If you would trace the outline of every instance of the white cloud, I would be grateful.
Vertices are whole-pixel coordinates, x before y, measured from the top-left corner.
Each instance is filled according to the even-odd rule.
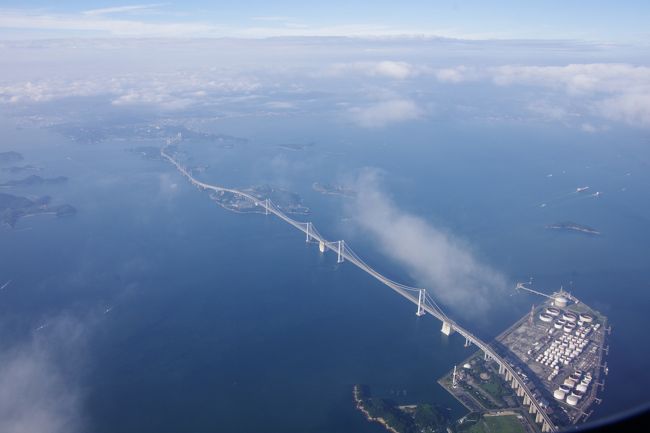
[[[534,100],[527,107],[537,113],[563,121],[570,113],[575,113],[578,105],[584,113],[599,116],[609,120],[621,121],[634,126],[650,127],[650,67],[613,63],[595,63],[593,64],[571,64],[563,66],[535,66],[507,65],[483,68],[471,68],[460,66],[434,70],[434,74],[440,82],[459,83],[467,81],[489,80],[500,86],[522,85],[545,88],[560,92],[569,97],[570,104],[552,106]]]
[[[72,382],[68,369],[78,373],[76,357],[79,343],[84,333],[84,327],[77,322],[68,318],[59,318],[46,323],[45,327],[35,332],[31,341],[18,347],[5,348],[0,354],[0,430],[4,433],[73,433],[82,431],[81,396],[78,386]]]
[[[439,82],[443,82],[452,83],[458,83],[471,80],[479,78],[475,69],[461,65],[455,67],[443,68],[434,70],[433,73]]]
[[[326,70],[326,75],[360,74],[368,76],[374,76],[384,77],[401,80],[418,75],[419,71],[412,65],[406,62],[398,61],[393,61],[383,60],[385,61],[371,62],[338,63],[333,65]]]
[[[149,106],[166,110],[181,110],[192,106],[214,101],[226,95],[247,95],[262,86],[255,78],[247,76],[226,75],[221,71],[187,73],[183,72],[147,74],[131,74],[112,77],[95,76],[87,79],[68,80],[60,79],[47,79],[10,83],[0,87],[0,103],[44,102],[73,97],[106,96],[114,106],[138,105]]]
[[[415,102],[407,99],[390,99],[392,100],[381,101],[365,107],[354,107],[349,110],[353,120],[362,127],[371,128],[381,127],[396,123],[418,119],[423,115],[422,111]]]
[[[636,92],[632,91],[603,100],[596,105],[596,109],[605,117],[613,120],[622,121],[632,125],[636,125],[650,127],[650,88],[645,90]]]
[[[47,14],[40,11],[32,11],[5,9],[0,9],[0,28],[9,29],[72,32],[87,32],[92,35],[100,34],[113,36],[154,37],[191,37],[216,35],[223,31],[222,27],[199,22],[157,22],[122,19],[116,19],[105,17],[101,10],[89,11],[85,14]],[[114,8],[108,8],[103,11],[109,11]]]
[[[355,188],[358,192],[353,214],[357,224],[374,237],[385,254],[406,266],[420,285],[432,291],[433,297],[449,306],[457,307],[464,306],[463,311],[484,312],[490,305],[491,299],[495,299],[507,286],[506,279],[500,274],[478,260],[472,252],[469,246],[446,230],[435,227],[418,217],[407,213],[398,208],[377,186],[377,172],[367,171],[358,178]]]
[[[621,121],[636,126],[650,126],[650,67],[621,64],[572,64],[565,66],[501,66],[490,70],[494,82],[501,85],[523,84],[561,90],[574,99],[581,100],[587,110],[611,120]]]
[[[102,15],[123,13],[136,12],[151,10],[163,5],[164,4],[159,3],[157,4],[152,4],[130,5],[121,6],[104,8],[88,10],[81,13],[84,15],[88,15],[93,16]]]

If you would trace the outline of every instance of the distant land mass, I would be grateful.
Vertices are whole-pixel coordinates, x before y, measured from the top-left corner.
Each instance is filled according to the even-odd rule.
[[[17,180],[11,180],[4,183],[0,183],[0,187],[24,186],[47,185],[61,184],[67,182],[68,178],[64,176],[59,176],[51,178],[44,178],[40,176],[36,175],[31,175],[25,178]]]
[[[553,230],[569,231],[573,231],[591,235],[600,235],[601,233],[593,228],[583,225],[578,224],[573,222],[560,222],[562,223],[557,223],[546,225],[545,228]]]
[[[304,150],[308,147],[314,146],[313,145],[313,143],[304,144],[286,143],[282,143],[284,144],[279,144],[277,147],[283,150],[294,151],[300,151]]]
[[[29,165],[18,166],[4,167],[2,169],[3,172],[8,172],[12,174],[15,174],[20,173],[26,171],[36,171],[41,170],[41,168],[36,166],[31,165],[27,164]]]
[[[125,140],[163,140],[169,138],[209,142],[225,148],[230,148],[237,144],[248,143],[247,139],[228,135],[190,130],[184,126],[180,125],[142,123],[88,126],[70,123],[57,125],[50,127],[55,131],[67,137],[76,142],[85,143],[96,143],[110,139]]]
[[[76,210],[73,206],[66,204],[50,206],[51,197],[45,196],[33,200],[26,197],[17,196],[10,194],[0,193],[0,222],[13,228],[20,218],[42,214],[52,214],[58,217],[76,214]]]
[[[0,163],[6,164],[9,163],[13,163],[21,161],[24,159],[23,155],[17,152],[13,151],[8,151],[6,152],[0,152]]]
[[[352,197],[356,196],[356,191],[345,187],[341,185],[333,185],[328,183],[322,184],[315,181],[312,185],[312,189],[317,192],[324,194],[340,195],[348,197]]]

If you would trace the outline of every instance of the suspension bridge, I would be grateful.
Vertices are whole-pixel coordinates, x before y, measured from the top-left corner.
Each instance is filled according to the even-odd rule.
[[[193,185],[201,190],[233,194],[249,201],[259,208],[267,215],[272,214],[299,230],[305,235],[305,241],[318,243],[320,252],[333,251],[337,256],[337,263],[348,261],[384,284],[417,306],[416,315],[421,316],[428,313],[442,322],[442,334],[451,335],[454,331],[464,337],[466,347],[473,344],[483,351],[486,360],[492,360],[499,365],[499,374],[503,375],[518,396],[523,398],[524,405],[528,406],[530,415],[534,415],[535,422],[541,425],[541,432],[555,432],[557,428],[523,379],[517,372],[514,367],[499,354],[489,345],[448,317],[424,288],[413,287],[396,282],[386,277],[364,262],[349,246],[344,240],[331,241],[326,239],[314,226],[312,222],[301,222],[291,218],[269,199],[261,199],[244,191],[208,184],[197,179],[179,162],[167,152],[167,147],[162,147],[161,156],[175,166],[178,171]]]

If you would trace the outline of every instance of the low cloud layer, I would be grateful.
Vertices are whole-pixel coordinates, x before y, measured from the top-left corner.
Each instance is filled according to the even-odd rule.
[[[362,107],[357,107],[350,109],[352,120],[361,126],[367,128],[374,128],[383,127],[391,124],[414,120],[422,116],[422,111],[415,102],[408,99],[392,99],[378,102]]]
[[[30,341],[20,345],[3,349],[0,353],[0,432],[7,433],[74,433],[83,431],[82,409],[79,387],[73,381],[69,370],[75,370],[80,340],[83,338],[84,328],[77,322],[68,318],[60,318],[49,322],[35,331]]]
[[[496,67],[481,68],[464,66],[437,69],[434,73],[439,82],[454,83],[490,81],[500,86],[528,86],[544,88],[554,92],[560,92],[573,106],[579,106],[584,113],[609,120],[623,122],[633,126],[650,127],[650,67],[615,63],[594,63],[590,64],[572,64],[561,66],[538,66],[504,65]],[[566,105],[559,105],[552,110],[556,114],[562,111],[569,112]]]
[[[386,255],[394,259],[406,267],[420,285],[428,289],[433,297],[444,305],[456,308],[464,306],[463,311],[484,312],[490,307],[491,300],[506,289],[507,283],[505,277],[478,259],[467,244],[446,230],[436,227],[419,217],[404,212],[388,197],[379,189],[377,172],[367,171],[358,178],[356,185],[358,193],[354,209],[355,219],[360,228],[372,236]]]
[[[9,112],[40,115],[38,107],[56,101],[70,101],[74,117],[84,100],[111,113],[158,113],[210,118],[216,117],[290,115],[297,113],[343,116],[363,128],[377,128],[421,118],[445,117],[457,120],[551,122],[593,133],[605,131],[621,125],[650,129],[650,66],[628,63],[588,63],[590,56],[579,57],[584,47],[553,45],[553,52],[565,53],[561,57],[527,58],[528,64],[516,64],[522,57],[507,44],[464,44],[465,57],[450,54],[450,41],[398,37],[391,41],[368,39],[289,38],[261,40],[224,39],[152,40],[118,39],[94,40],[8,41],[0,43],[7,66],[0,72],[0,109],[7,108]],[[489,64],[474,55],[477,51],[491,58]],[[64,115],[66,105],[56,106],[56,115]],[[476,59],[466,64],[454,64],[459,58]],[[114,14],[109,10],[90,14],[101,16]],[[567,56],[576,63],[564,63]],[[146,10],[156,5],[142,5]]]
[[[408,62],[384,60],[385,61],[371,62],[338,63],[332,66],[326,71],[326,75],[332,75],[337,76],[352,73],[360,74],[372,77],[383,77],[400,80],[415,76],[419,74],[418,69]]]

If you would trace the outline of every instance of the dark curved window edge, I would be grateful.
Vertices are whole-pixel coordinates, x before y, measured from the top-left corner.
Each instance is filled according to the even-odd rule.
[[[626,432],[641,432],[650,431],[650,403],[645,404],[631,409],[625,412],[585,425],[585,428],[579,430],[591,433],[608,432],[615,432],[619,433]],[[574,429],[568,429],[565,431],[571,431]]]

